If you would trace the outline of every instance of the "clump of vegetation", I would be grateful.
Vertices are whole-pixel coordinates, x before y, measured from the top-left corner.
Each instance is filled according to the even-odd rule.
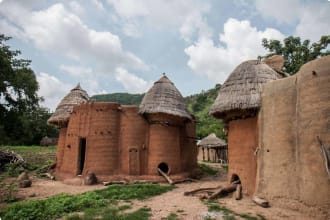
[[[78,195],[73,195],[61,194],[42,200],[35,200],[18,202],[8,206],[0,212],[0,216],[4,219],[40,219],[44,220],[51,219],[56,219],[67,214],[75,212],[86,211],[84,218],[93,219],[96,215],[92,216],[91,209],[98,209],[97,216],[101,213],[102,219],[147,219],[150,210],[146,208],[141,209],[134,213],[120,214],[120,211],[129,207],[116,208],[107,206],[115,206],[116,200],[145,199],[153,196],[158,195],[173,189],[173,186],[162,186],[154,184],[137,184],[128,186],[116,185],[110,186],[105,189],[89,192]],[[79,215],[75,215],[67,217],[71,219],[78,219]]]
[[[237,216],[238,217],[241,219],[254,220],[265,220],[265,217],[259,214],[258,213],[257,217],[246,214],[245,213],[241,214],[235,212],[223,206],[220,206],[219,204],[212,200],[209,200],[207,203],[209,213],[210,212],[221,212],[223,215],[223,219],[228,220],[235,220]],[[208,219],[213,219],[209,217],[208,217]]]
[[[204,173],[206,173],[210,175],[216,175],[218,172],[219,171],[205,164],[201,163],[199,163],[198,166],[200,170]]]
[[[165,217],[161,218],[161,220],[177,220],[178,218],[177,214],[173,213],[170,213],[167,217],[163,218]]]

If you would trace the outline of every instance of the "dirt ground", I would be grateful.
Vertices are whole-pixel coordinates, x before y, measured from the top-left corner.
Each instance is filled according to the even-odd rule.
[[[204,219],[205,216],[210,215],[218,219],[223,219],[220,213],[208,213],[206,204],[197,197],[193,196],[185,196],[182,194],[186,191],[190,191],[198,188],[222,186],[226,186],[226,174],[222,171],[219,175],[212,177],[206,177],[196,182],[178,184],[176,188],[170,192],[141,201],[135,200],[130,202],[134,210],[146,206],[152,209],[152,220],[157,220],[168,216],[172,213],[175,213],[179,219],[195,220]],[[298,203],[287,202],[277,203],[271,203],[271,208],[263,208],[254,204],[250,199],[245,197],[241,200],[237,201],[230,196],[217,200],[220,206],[222,205],[229,209],[241,214],[245,213],[254,216],[258,214],[263,216],[267,219],[272,219],[276,220],[283,219],[295,219],[300,220],[317,219],[324,220],[329,219],[329,213],[325,213],[315,208],[304,206]],[[29,188],[19,189],[18,194],[21,199],[35,199],[46,198],[61,193],[77,194],[93,190],[105,188],[102,184],[90,186],[79,185],[79,179],[64,182],[41,179],[35,179],[34,177],[32,187]],[[291,207],[291,209],[287,209],[287,207]]]

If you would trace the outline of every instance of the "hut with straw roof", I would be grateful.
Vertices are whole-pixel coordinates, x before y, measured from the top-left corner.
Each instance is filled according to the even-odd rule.
[[[195,124],[194,117],[190,114],[185,105],[182,96],[175,86],[167,77],[163,76],[160,80],[156,81],[147,93],[141,103],[140,107],[124,105],[110,102],[96,102],[90,101],[72,104],[71,112],[61,118],[66,117],[66,123],[61,123],[61,130],[65,131],[65,135],[59,136],[59,146],[57,154],[56,176],[60,179],[64,179],[79,176],[85,176],[91,172],[95,174],[99,180],[107,181],[116,178],[131,178],[138,179],[159,178],[158,168],[174,178],[182,178],[193,172],[197,167],[195,137]],[[56,110],[49,122],[57,126],[52,118],[61,116]],[[62,101],[57,109],[64,105]],[[68,100],[69,95],[62,100]]]
[[[218,96],[215,101],[210,110],[210,114],[217,118],[222,118],[228,128],[228,148],[229,172],[228,170],[229,179],[232,180],[239,178],[242,183],[244,193],[251,195],[254,193],[257,167],[257,159],[254,153],[258,145],[258,120],[257,115],[261,105],[261,94],[262,84],[282,78],[283,76],[264,63],[258,60],[250,60],[244,62],[237,66],[220,88]]]
[[[213,133],[211,133],[211,134],[201,140],[198,144],[198,160],[201,161],[212,161],[216,162],[227,163],[228,162],[228,158],[227,153],[228,155],[227,149],[227,145],[226,141],[219,138]]]

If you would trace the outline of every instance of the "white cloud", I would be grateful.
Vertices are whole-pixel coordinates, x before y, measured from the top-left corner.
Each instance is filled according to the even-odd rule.
[[[174,1],[160,0],[142,0],[138,1],[132,0],[108,0],[108,3],[114,8],[117,15],[126,21],[122,24],[125,28],[129,24],[138,20],[144,22],[143,25],[147,24],[156,29],[176,28],[180,33],[182,38],[188,41],[196,31],[200,34],[208,34],[210,28],[207,25],[203,17],[205,13],[209,12],[211,6],[207,2],[199,0],[178,0]]]
[[[302,37],[304,39],[309,39],[313,41],[314,42],[319,40],[322,35],[329,35],[330,33],[330,1],[326,2],[326,4],[316,3],[313,4],[308,6],[302,7],[299,17],[299,24],[296,26],[295,35]]]
[[[273,19],[280,23],[284,23],[296,26],[295,30],[292,34],[300,37],[303,39],[309,39],[313,41],[319,40],[322,35],[328,35],[330,28],[330,2],[326,0],[321,1],[301,0],[289,0],[291,1],[283,0],[272,1],[262,0],[257,0],[255,4],[257,10],[263,17]]]
[[[34,11],[29,11],[21,5],[15,1],[3,2],[4,7],[0,7],[0,12],[12,26],[21,30],[27,38],[35,44],[37,48],[63,55],[75,60],[80,60],[83,58],[91,59],[108,71],[114,71],[117,66],[122,66],[137,69],[148,69],[147,65],[142,60],[132,53],[125,51],[122,47],[120,38],[108,31],[97,31],[89,28],[81,21],[79,17],[66,9],[61,3],[55,4],[44,10]],[[75,1],[74,5],[79,4]]]
[[[70,74],[74,76],[83,76],[89,74],[93,73],[92,72],[92,68],[88,67],[76,66],[60,65],[60,70],[61,70]]]
[[[150,87],[152,84],[152,82],[148,82],[141,78],[135,75],[135,74],[130,73],[125,69],[120,67],[116,69],[116,80],[122,84],[125,89],[129,92],[134,93],[143,93],[147,91]]]
[[[72,1],[68,3],[70,4],[69,5],[71,9],[74,13],[75,14],[79,15],[83,15],[85,13],[85,9],[76,1]]]
[[[65,83],[61,81],[57,78],[47,73],[42,72],[38,74],[36,74],[36,75],[39,86],[38,95],[44,97],[45,101],[42,105],[48,108],[53,111],[54,111],[57,106],[63,97],[70,92],[70,91],[73,87],[73,85]]]
[[[194,72],[201,75],[205,75],[216,83],[218,82],[223,83],[232,70],[244,60],[252,59],[256,59],[258,55],[262,55],[266,53],[261,44],[262,38],[268,38],[283,39],[284,35],[277,30],[268,28],[263,31],[257,30],[257,28],[251,26],[250,22],[246,20],[241,21],[231,18],[224,24],[224,33],[219,35],[219,40],[221,44],[216,45],[211,38],[203,37],[196,42],[185,49],[185,53],[189,56],[188,65]]]
[[[104,6],[102,2],[97,0],[92,0],[92,4],[94,4],[98,10],[102,11],[106,11],[105,10]]]

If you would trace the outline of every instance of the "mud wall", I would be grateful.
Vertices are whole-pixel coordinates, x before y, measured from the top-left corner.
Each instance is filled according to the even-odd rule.
[[[56,170],[60,170],[60,169],[62,165],[63,158],[65,146],[66,135],[67,129],[65,126],[64,128],[60,128],[59,135],[58,144],[57,144],[56,161]]]
[[[258,121],[256,116],[255,118],[251,118],[235,120],[229,122],[228,145],[228,159],[229,163],[228,178],[230,181],[233,174],[238,175],[241,181],[244,194],[253,195],[255,188],[255,184],[257,165],[257,158],[254,154],[258,144],[258,134],[257,125]]]
[[[262,96],[262,106],[259,117],[260,125],[260,150],[258,156],[258,168],[256,192],[259,196],[263,196],[269,199],[283,198],[299,200],[306,204],[320,206],[324,205],[329,207],[330,203],[329,197],[330,193],[330,182],[326,171],[324,159],[320,151],[320,147],[317,137],[318,135],[326,147],[330,149],[330,55],[310,62],[304,65],[297,74],[288,78],[269,83],[264,86]]]
[[[94,103],[89,103],[92,107],[90,110],[90,116],[89,123],[85,123],[89,127],[89,134],[86,139],[87,143],[84,171],[84,173],[91,171],[98,175],[106,175],[118,173],[119,149],[118,145],[119,133],[120,112],[119,109],[120,105],[116,103],[108,103],[96,102]],[[84,123],[82,120],[81,123]]]
[[[165,114],[155,114],[149,116],[149,136],[148,159],[148,175],[158,175],[157,167],[162,163],[164,163],[167,165],[169,173],[172,174],[179,173],[181,170],[181,165],[180,158],[181,160],[180,151],[180,129],[179,122]]]
[[[194,121],[188,121],[190,122],[186,122],[184,127],[182,127],[181,132],[181,149],[180,153],[181,157],[180,162],[181,160],[181,167],[182,171],[188,172],[193,170],[198,167],[197,166],[197,157],[198,149],[196,145],[196,141],[195,139],[196,135],[195,132],[196,130]]]
[[[121,106],[120,123],[120,134],[119,139],[120,153],[120,157],[121,173],[128,175],[139,175],[146,174],[147,170],[147,133],[148,125],[146,120],[138,114],[138,107],[134,106]]]

